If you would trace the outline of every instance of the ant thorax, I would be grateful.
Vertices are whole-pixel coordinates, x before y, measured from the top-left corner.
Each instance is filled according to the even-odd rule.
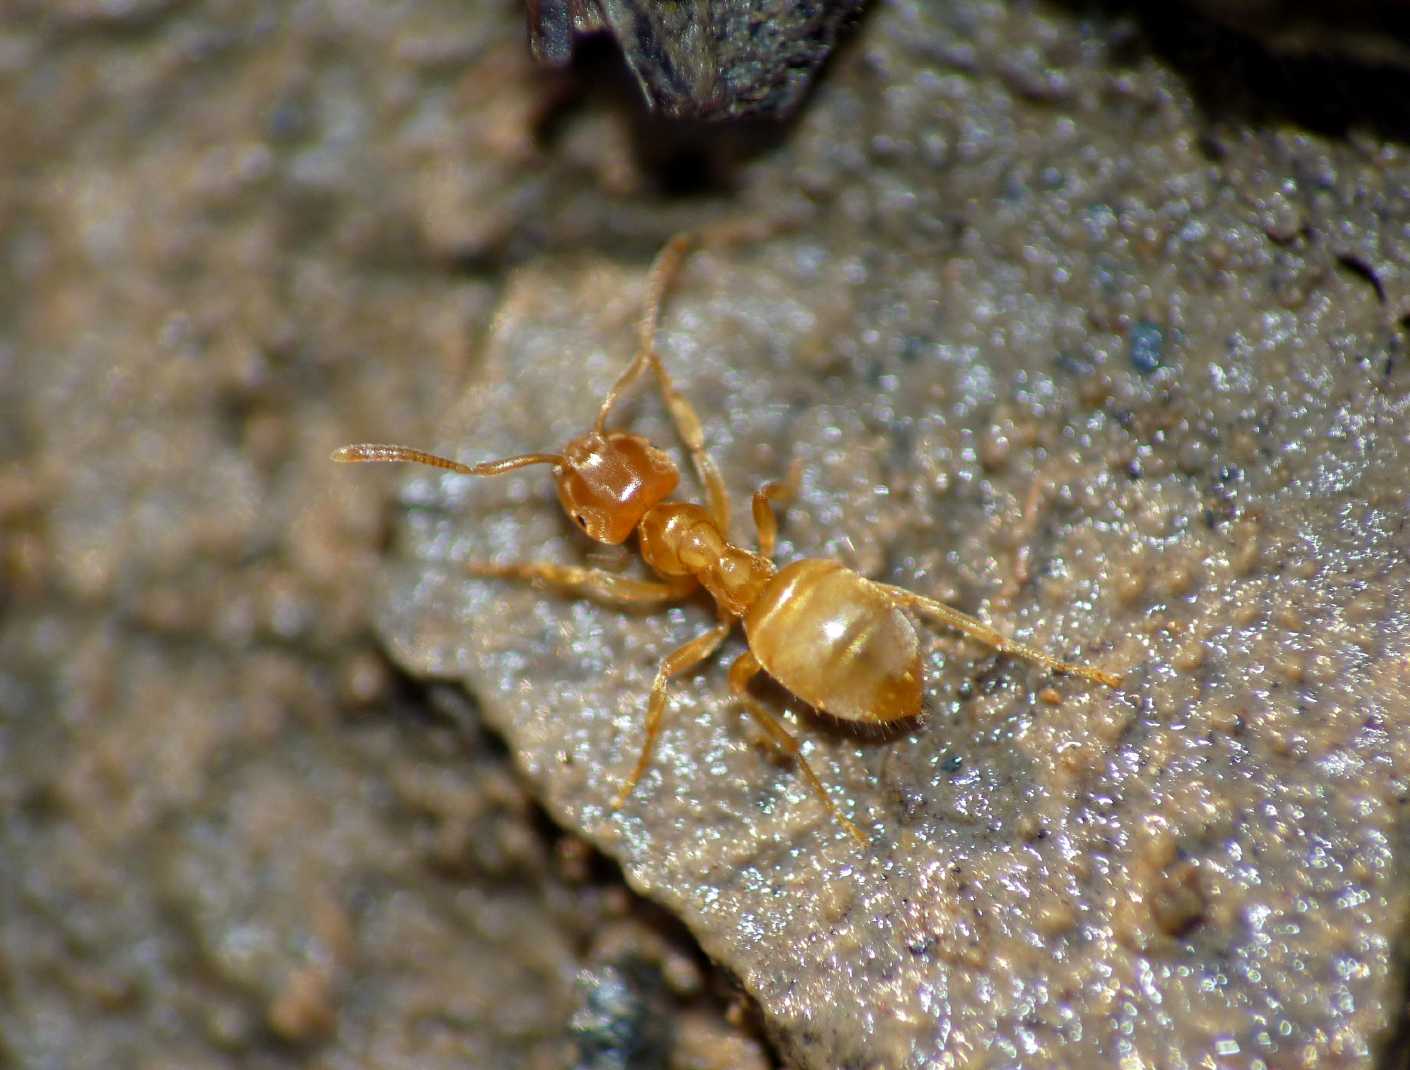
[[[775,574],[776,568],[770,560],[729,542],[705,508],[691,503],[666,502],[650,510],[642,520],[639,529],[640,550],[649,565],[663,576],[694,576],[730,615],[738,617],[745,614]]]

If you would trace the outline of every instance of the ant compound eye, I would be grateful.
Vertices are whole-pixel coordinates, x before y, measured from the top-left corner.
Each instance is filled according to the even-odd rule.
[[[586,529],[588,525],[587,519],[583,514],[579,513],[574,518],[580,527]]]

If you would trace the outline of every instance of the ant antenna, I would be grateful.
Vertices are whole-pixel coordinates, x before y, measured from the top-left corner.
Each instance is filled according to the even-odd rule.
[[[710,225],[699,231],[679,233],[669,240],[657,255],[648,278],[644,308],[638,324],[638,352],[633,362],[621,375],[604,400],[594,425],[595,434],[604,435],[607,415],[620,396],[636,381],[649,365],[655,365],[663,381],[669,383],[655,350],[655,337],[659,323],[660,307],[668,290],[678,274],[686,253],[696,244],[709,246],[751,243],[776,232],[795,227],[799,221],[784,218],[775,220],[739,220]],[[674,392],[667,386],[662,393],[668,395]]]
[[[495,476],[523,467],[539,464],[563,465],[565,458],[556,454],[528,454],[484,463],[472,466],[420,450],[397,445],[365,443],[338,447],[331,455],[332,461],[344,463],[383,462],[413,462],[471,476]]]
[[[678,273],[682,260],[696,236],[691,234],[679,234],[669,241],[657,256],[649,275],[644,309],[638,325],[639,342],[637,355],[630,366],[623,372],[611,389],[603,402],[594,425],[594,430],[598,435],[605,434],[605,424],[609,411],[618,399],[641,375],[649,364],[659,363],[654,350],[660,308],[666,291]]]

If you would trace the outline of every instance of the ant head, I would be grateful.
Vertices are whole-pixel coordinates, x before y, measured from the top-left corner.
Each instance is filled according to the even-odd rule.
[[[624,543],[649,509],[669,495],[678,484],[679,474],[670,457],[642,437],[626,433],[591,431],[571,441],[564,449],[554,471],[560,503],[568,514],[591,539],[608,544]]]
[[[531,465],[552,464],[560,502],[567,513],[591,539],[608,544],[620,544],[628,538],[647,511],[671,493],[679,481],[678,471],[669,456],[638,435],[593,430],[571,441],[561,454],[535,453],[471,465],[405,446],[369,443],[343,446],[333,452],[332,460],[344,463],[377,462],[412,462],[471,476],[496,476]]]

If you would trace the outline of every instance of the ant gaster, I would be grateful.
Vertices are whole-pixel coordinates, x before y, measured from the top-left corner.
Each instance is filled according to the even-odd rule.
[[[674,602],[704,586],[716,604],[717,624],[665,656],[651,688],[643,742],[636,765],[612,802],[620,809],[646,770],[663,723],[669,681],[710,657],[740,620],[749,646],[728,672],[731,692],[761,726],[771,742],[791,758],[830,813],[862,845],[867,842],[859,828],[842,815],[800,751],[798,742],[749,690],[751,680],[763,670],[810,705],[842,720],[878,724],[913,718],[922,711],[922,668],[916,631],[903,610],[913,609],[1003,652],[1027,658],[1057,672],[1074,674],[1116,688],[1121,677],[1092,667],[1060,661],[942,603],[901,588],[868,580],[836,560],[804,559],[777,569],[772,560],[777,530],[772,504],[790,496],[793,482],[767,484],[753,494],[752,511],[758,535],[757,553],[730,542],[728,495],[718,470],[706,451],[700,421],[692,406],[675,388],[654,347],[660,306],[693,238],[679,234],[664,247],[650,273],[636,356],[605,397],[592,428],[556,453],[536,453],[471,465],[397,445],[363,444],[341,447],[332,456],[339,462],[412,461],[471,476],[494,476],[532,465],[550,465],[563,509],[588,537],[604,544],[622,544],[635,531],[642,556],[660,579],[638,580],[594,569],[554,563],[469,564],[471,574],[522,579],[612,603],[634,605]],[[705,490],[706,505],[667,500],[680,479],[672,459],[642,436],[605,428],[613,405],[649,368]]]

